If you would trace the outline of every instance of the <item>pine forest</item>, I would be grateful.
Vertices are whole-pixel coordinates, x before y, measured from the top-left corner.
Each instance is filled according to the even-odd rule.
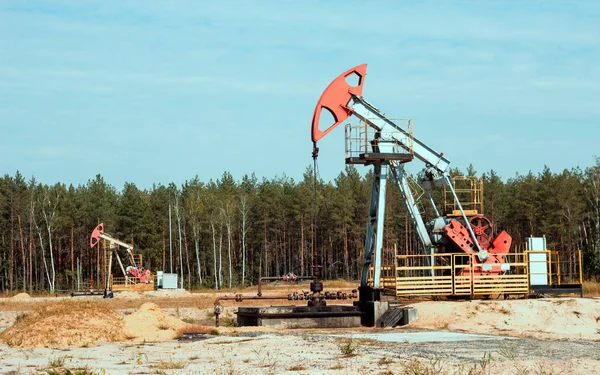
[[[226,171],[218,180],[202,181],[196,176],[180,186],[159,184],[143,190],[128,182],[120,189],[110,185],[99,175],[82,185],[69,186],[59,183],[49,186],[17,173],[0,178],[0,290],[5,293],[20,291],[53,293],[75,289],[77,281],[97,286],[101,269],[100,247],[90,248],[90,233],[100,222],[104,223],[107,233],[134,246],[134,251],[143,255],[144,266],[154,272],[158,270],[180,274],[186,289],[208,288],[221,289],[256,284],[260,276],[311,275],[315,253],[321,258],[325,279],[357,280],[360,276],[371,185],[371,172],[363,176],[354,166],[347,166],[333,181],[314,180],[312,167],[307,168],[301,182],[285,176],[259,180],[253,175],[245,175],[239,181]],[[546,168],[539,174],[530,173],[502,179],[493,170],[483,173],[485,214],[493,222],[495,231],[506,230],[513,238],[513,246],[517,246],[529,236],[546,236],[549,250],[583,250],[584,277],[593,278],[600,274],[600,157],[594,165],[585,169],[575,168],[558,172]],[[419,246],[398,189],[389,186],[387,190],[384,248],[390,261],[394,251],[416,252]],[[465,171],[453,170],[452,175],[478,175],[472,165]],[[425,211],[425,216],[433,218],[433,212]],[[441,194],[433,197],[440,205]]]

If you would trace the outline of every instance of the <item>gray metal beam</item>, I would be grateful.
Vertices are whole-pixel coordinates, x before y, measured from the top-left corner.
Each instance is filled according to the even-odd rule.
[[[401,135],[395,140],[406,150],[415,154],[414,155],[428,165],[430,165],[442,173],[448,171],[450,163],[442,154],[435,151],[411,135],[407,130],[403,129],[395,123],[386,117],[376,108],[367,102],[361,97],[353,96],[348,105],[352,110],[354,115],[374,128],[385,132],[386,127],[391,128]]]

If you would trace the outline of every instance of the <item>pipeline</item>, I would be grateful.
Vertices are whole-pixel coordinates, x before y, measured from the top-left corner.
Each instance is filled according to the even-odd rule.
[[[283,276],[269,277],[261,277],[258,282],[258,289],[257,296],[262,296],[262,282],[265,281],[283,281],[285,282],[290,281],[309,280],[313,280],[316,278],[313,276],[298,276],[292,273]]]
[[[309,301],[314,299],[335,300],[342,300],[353,299],[358,298],[358,293],[356,289],[353,289],[350,293],[340,292],[342,291],[334,292],[330,292],[326,291],[323,293],[311,293],[307,291],[303,291],[299,293],[295,292],[291,294],[288,294],[288,300],[305,300]]]
[[[223,312],[223,308],[220,303],[220,301],[225,300],[234,300],[239,303],[245,300],[288,300],[288,296],[244,296],[241,294],[236,294],[233,296],[221,296],[217,298],[214,302],[215,326],[219,328],[219,315]]]

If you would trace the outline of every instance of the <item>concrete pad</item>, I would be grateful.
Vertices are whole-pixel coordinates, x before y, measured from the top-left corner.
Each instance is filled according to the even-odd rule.
[[[361,313],[357,307],[346,305],[332,305],[328,306],[280,306],[258,307],[238,307],[237,320],[238,326],[258,326],[287,329],[302,328],[344,328],[359,327],[361,324]]]

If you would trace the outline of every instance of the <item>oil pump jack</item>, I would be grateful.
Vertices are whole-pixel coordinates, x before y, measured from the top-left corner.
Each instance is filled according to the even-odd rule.
[[[325,90],[317,103],[312,120],[313,159],[318,157],[317,142],[353,115],[363,124],[357,127],[346,126],[346,164],[373,165],[373,179],[364,247],[363,265],[359,290],[361,302],[379,301],[382,288],[381,279],[386,187],[389,174],[399,189],[410,218],[430,267],[430,275],[434,275],[435,254],[460,250],[470,255],[468,264],[461,272],[490,275],[503,273],[504,256],[509,252],[512,239],[504,230],[494,237],[490,221],[479,212],[466,212],[460,202],[449,174],[450,161],[423,142],[413,137],[407,126],[387,117],[377,108],[365,100],[362,94],[367,65],[363,63],[339,75]],[[425,193],[437,218],[426,222],[411,188],[404,164],[416,160],[424,162],[424,169],[418,182]],[[457,210],[450,214],[440,213],[432,197],[431,189],[444,187],[451,192]],[[334,123],[322,130],[318,127],[323,109],[333,115]],[[357,79],[358,84],[352,85],[348,81],[353,78]],[[372,283],[368,282],[371,267],[373,271]]]
[[[109,249],[105,250],[103,267],[105,279],[104,298],[111,298],[113,295],[113,279],[112,271],[113,257],[116,259],[124,277],[124,283],[120,284],[121,289],[148,289],[146,288],[135,288],[132,286],[139,285],[152,284],[153,280],[151,272],[142,267],[141,255],[135,256],[133,252],[134,249],[132,245],[117,239],[104,232],[104,224],[100,223],[93,231],[90,240],[90,248],[94,248],[100,241],[101,238],[109,243]],[[130,264],[125,267],[118,253],[120,246],[126,249]]]

